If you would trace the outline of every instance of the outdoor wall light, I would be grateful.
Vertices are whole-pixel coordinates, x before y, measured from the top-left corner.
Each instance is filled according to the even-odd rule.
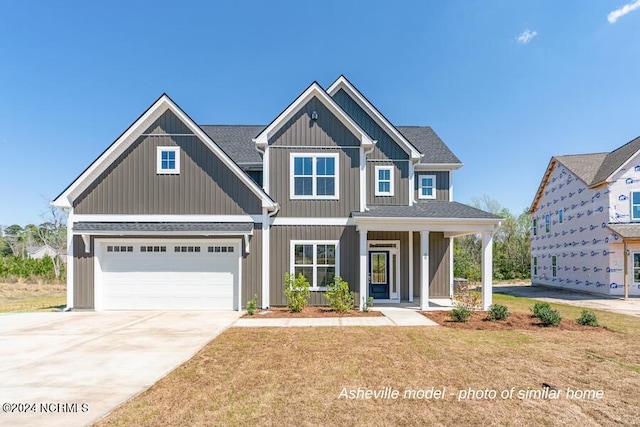
[[[311,119],[314,121],[317,121],[318,119],[318,115],[317,111],[313,111],[311,115]]]

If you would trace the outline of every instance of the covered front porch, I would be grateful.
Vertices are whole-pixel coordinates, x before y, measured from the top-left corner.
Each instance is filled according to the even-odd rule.
[[[480,234],[482,238],[482,308],[486,310],[492,303],[492,238],[494,229],[500,220],[497,216],[454,202],[431,202],[415,206],[387,206],[371,207],[369,211],[353,214],[359,238],[359,284],[360,306],[363,310],[371,297],[375,306],[390,304],[397,305],[416,305],[421,310],[447,309],[451,307],[451,299],[453,295],[453,238],[470,234]],[[442,218],[433,216],[442,207],[456,211],[460,217]]]

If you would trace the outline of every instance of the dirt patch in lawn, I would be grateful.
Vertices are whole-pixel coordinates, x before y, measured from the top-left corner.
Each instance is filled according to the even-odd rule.
[[[493,321],[486,320],[488,312],[482,311],[474,311],[467,322],[458,322],[452,319],[449,311],[431,311],[429,312],[420,312],[421,314],[443,326],[451,328],[461,329],[482,330],[538,330],[545,329],[575,331],[607,331],[608,329],[602,326],[594,327],[581,325],[572,319],[563,318],[558,326],[543,326],[539,319],[534,317],[530,313],[520,312],[511,312],[507,320]]]
[[[312,318],[335,317],[379,317],[384,315],[377,311],[372,311],[364,312],[357,310],[351,310],[345,313],[340,313],[328,307],[311,306],[307,306],[300,312],[295,313],[290,311],[287,307],[273,307],[266,310],[257,311],[253,316],[247,314],[242,317],[247,318]]]
[[[66,284],[44,284],[22,283],[0,283],[0,312],[22,312],[45,311],[54,311],[62,309],[66,303]]]

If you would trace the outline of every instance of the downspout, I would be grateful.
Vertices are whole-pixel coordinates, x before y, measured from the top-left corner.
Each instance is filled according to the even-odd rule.
[[[627,241],[624,237],[623,240],[623,248],[624,260],[623,264],[624,272],[624,281],[623,279],[624,285],[624,300],[628,300],[629,288],[629,282],[628,259],[628,250]]]
[[[367,166],[366,159],[368,154],[372,153],[377,144],[377,140],[373,140],[371,146],[368,150],[363,150],[363,156],[362,160],[364,164],[364,178],[361,182],[361,186],[360,191],[365,194],[361,195],[364,207],[364,212],[369,211],[367,204],[367,196],[366,189],[368,188],[367,184],[366,174],[367,170]]]

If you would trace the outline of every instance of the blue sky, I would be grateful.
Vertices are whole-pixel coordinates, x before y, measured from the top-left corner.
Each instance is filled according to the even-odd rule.
[[[343,73],[396,125],[431,125],[465,164],[454,176],[454,198],[464,203],[485,193],[517,214],[530,204],[551,155],[612,150],[640,135],[640,0],[530,1],[322,1],[150,2],[116,1],[0,2],[0,147],[2,152],[0,190],[0,225],[40,223],[48,204],[161,94],[167,92],[198,124],[267,124],[314,80],[326,87]]]

